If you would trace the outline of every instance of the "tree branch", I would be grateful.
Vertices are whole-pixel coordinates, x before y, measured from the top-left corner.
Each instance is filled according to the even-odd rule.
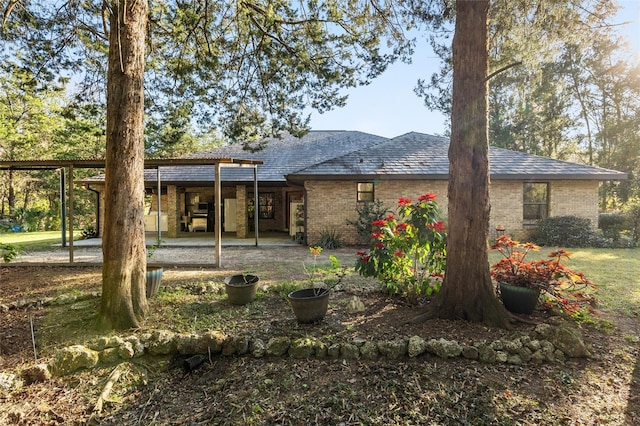
[[[495,71],[490,74],[485,78],[485,82],[489,81],[490,79],[499,74],[509,69],[522,64],[524,62],[520,61],[516,62],[501,68]]]

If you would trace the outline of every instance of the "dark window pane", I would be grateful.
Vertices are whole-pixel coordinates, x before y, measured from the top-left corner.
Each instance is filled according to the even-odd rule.
[[[523,186],[523,219],[526,221],[538,221],[547,217],[548,215],[548,183],[525,183]]]
[[[275,193],[259,193],[259,217],[263,219],[270,219],[274,218],[274,203]]]
[[[374,202],[374,186],[373,182],[358,182],[357,185],[357,202]]]

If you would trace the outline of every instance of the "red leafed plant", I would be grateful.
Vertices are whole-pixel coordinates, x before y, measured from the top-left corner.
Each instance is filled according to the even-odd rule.
[[[549,259],[533,260],[526,260],[527,255],[532,251],[538,251],[540,247],[530,242],[522,243],[513,240],[507,235],[501,235],[490,248],[502,254],[503,258],[491,266],[491,276],[498,284],[502,283],[514,286],[538,289],[546,296],[547,304],[555,305],[567,313],[577,312],[581,307],[593,305],[595,301],[592,295],[597,289],[594,283],[587,279],[582,272],[577,272],[570,269],[563,263],[569,261],[571,253],[561,248],[548,254]],[[585,292],[586,288],[592,291]]]

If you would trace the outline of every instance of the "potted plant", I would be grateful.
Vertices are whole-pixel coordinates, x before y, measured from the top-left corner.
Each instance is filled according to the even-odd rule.
[[[235,305],[243,305],[252,302],[255,298],[257,288],[257,284],[259,280],[258,276],[247,274],[237,274],[225,278],[225,287],[229,302]]]
[[[541,294],[545,295],[550,303],[555,305],[565,312],[574,312],[583,306],[593,301],[592,295],[582,291],[588,287],[595,290],[595,285],[585,277],[583,273],[574,271],[565,266],[564,262],[569,260],[571,253],[562,248],[548,253],[548,259],[534,260],[527,260],[527,255],[532,251],[538,251],[540,247],[530,242],[522,243],[512,240],[507,234],[497,237],[496,243],[489,248],[502,254],[503,258],[491,266],[491,276],[496,281],[503,303],[508,310],[515,313],[532,314]]]
[[[322,320],[325,316],[328,309],[328,305],[330,290],[334,287],[339,284],[346,273],[344,267],[337,274],[339,280],[329,283],[317,281],[317,257],[322,251],[321,247],[318,246],[309,248],[310,252],[314,257],[314,261],[312,271],[305,269],[313,286],[290,292],[287,297],[290,304],[299,323],[312,323]],[[335,256],[329,256],[332,266],[339,268],[339,262]]]
[[[160,266],[150,266],[147,261],[146,274],[146,297],[151,298],[156,296],[159,290],[163,273],[163,268]],[[148,260],[152,258],[156,249],[161,245],[162,241],[158,240],[157,243],[147,247],[147,258]]]

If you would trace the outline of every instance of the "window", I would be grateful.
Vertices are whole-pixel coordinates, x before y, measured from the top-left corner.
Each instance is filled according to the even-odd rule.
[[[274,219],[274,207],[275,193],[271,192],[266,192],[264,193],[259,193],[258,200],[259,200],[258,207],[258,214],[260,219]]]
[[[548,183],[524,183],[523,190],[523,219],[525,224],[534,224],[539,221],[546,218],[548,215],[549,192]]]
[[[373,182],[358,182],[357,185],[357,202],[374,202],[374,186]]]

